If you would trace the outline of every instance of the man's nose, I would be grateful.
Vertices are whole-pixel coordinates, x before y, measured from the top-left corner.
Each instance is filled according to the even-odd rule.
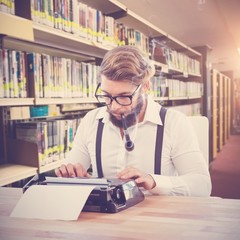
[[[111,104],[109,106],[112,111],[115,111],[122,107],[115,99],[113,99]]]

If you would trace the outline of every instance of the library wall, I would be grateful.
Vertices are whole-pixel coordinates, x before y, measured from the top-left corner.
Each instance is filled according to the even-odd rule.
[[[204,89],[202,75],[201,53],[182,43],[144,19],[129,10],[117,1],[105,1],[100,4],[98,0],[81,1],[75,0],[64,1],[64,7],[60,5],[58,0],[50,1],[37,1],[41,4],[26,0],[20,1],[8,0],[0,2],[0,20],[6,24],[0,26],[1,41],[0,58],[1,67],[0,76],[1,151],[0,158],[0,185],[5,185],[44,172],[54,169],[59,166],[71,148],[72,141],[77,127],[85,113],[91,109],[99,107],[94,95],[97,82],[97,73],[102,58],[106,52],[116,46],[123,45],[132,45],[140,48],[155,66],[156,74],[151,80],[151,86],[150,93],[156,101],[167,107],[173,107],[189,115],[203,115],[202,97]]]

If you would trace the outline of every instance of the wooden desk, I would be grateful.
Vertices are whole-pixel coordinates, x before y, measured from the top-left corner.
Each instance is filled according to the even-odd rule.
[[[79,217],[78,221],[48,221],[32,219],[9,218],[9,215],[17,202],[21,195],[21,189],[7,188],[0,188],[0,240],[20,239],[24,240],[43,239],[72,239],[76,240],[97,239],[119,240],[126,239],[158,239],[167,240],[171,239],[178,240],[186,239],[193,240],[197,239],[240,240],[240,200],[234,200],[215,198],[172,197],[164,196],[150,196],[146,197],[145,201],[131,208],[116,214],[90,213],[82,212]]]

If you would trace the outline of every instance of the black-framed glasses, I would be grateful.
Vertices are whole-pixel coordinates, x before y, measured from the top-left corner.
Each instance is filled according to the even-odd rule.
[[[134,96],[139,90],[143,84],[137,85],[137,87],[131,95],[122,95],[114,96],[114,97],[110,95],[106,94],[97,94],[99,90],[100,86],[100,82],[97,87],[95,92],[95,96],[99,103],[106,105],[110,105],[114,99],[119,105],[126,106],[128,106],[132,104],[132,100]]]

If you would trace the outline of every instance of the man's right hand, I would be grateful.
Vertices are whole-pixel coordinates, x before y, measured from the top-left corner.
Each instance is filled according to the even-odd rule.
[[[55,170],[55,173],[57,177],[88,177],[92,176],[88,174],[86,170],[85,170],[81,164],[75,164],[75,165],[68,163],[70,164],[64,165],[64,164],[60,166],[60,167]]]

